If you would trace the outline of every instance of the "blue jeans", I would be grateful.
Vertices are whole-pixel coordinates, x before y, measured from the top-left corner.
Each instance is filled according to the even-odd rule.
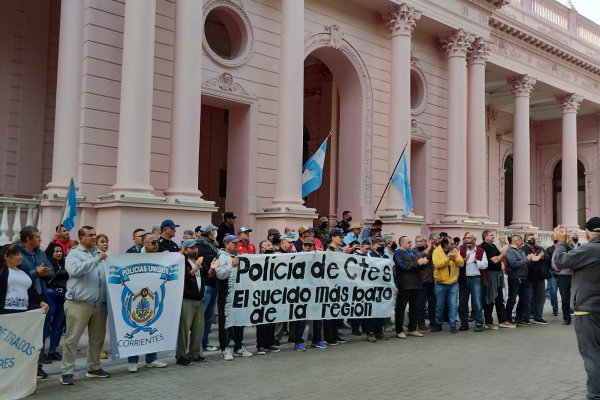
[[[484,323],[482,303],[482,290],[481,279],[478,275],[473,277],[467,277],[468,281],[469,288],[471,296],[471,303],[473,310],[476,326],[482,326]]]
[[[146,364],[148,364],[154,362],[156,359],[157,361],[157,353],[149,353],[145,355]],[[129,357],[128,358],[128,363],[135,363],[137,364],[139,360],[139,356],[131,356]]]
[[[557,278],[553,272],[551,278],[547,279],[547,284],[545,292],[546,299],[548,299],[551,301],[552,311],[557,313],[558,309],[558,304],[557,293],[558,287],[557,282]]]
[[[47,288],[46,301],[49,307],[49,309],[45,319],[43,331],[43,339],[50,338],[49,352],[54,352],[58,346],[62,335],[62,329],[65,319],[64,303],[65,301],[65,293],[57,291],[51,288]]]
[[[519,299],[516,309],[516,320],[523,320],[528,321],[530,314],[530,307],[531,297],[530,282],[525,279],[519,279],[510,277],[508,278],[509,290],[509,294],[506,308],[507,316],[512,323],[512,312],[516,303],[517,295]]]
[[[210,286],[205,286],[203,307],[204,305],[204,334],[202,342],[202,347],[205,348],[209,345],[208,336],[210,332],[213,321],[218,294],[216,287]]]
[[[447,303],[448,307],[450,326],[454,328],[456,327],[457,308],[458,288],[458,283],[455,283],[448,285],[435,282],[436,309],[436,325],[443,326],[443,319],[444,309]]]

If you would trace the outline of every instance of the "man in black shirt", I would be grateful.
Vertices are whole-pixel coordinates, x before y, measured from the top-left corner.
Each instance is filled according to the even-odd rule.
[[[160,236],[158,240],[159,243],[158,248],[158,252],[166,252],[164,251],[173,252],[179,252],[180,248],[172,239],[176,234],[176,228],[180,226],[175,224],[172,220],[168,219],[162,222],[160,228],[161,232]]]
[[[237,217],[233,212],[228,211],[223,214],[223,222],[219,225],[217,233],[217,240],[219,248],[224,248],[223,239],[226,235],[235,235],[235,229],[234,225]]]
[[[486,285],[484,291],[484,308],[485,328],[489,329],[506,328],[515,328],[516,326],[510,323],[507,315],[503,297],[504,277],[502,262],[508,252],[509,246],[504,236],[500,235],[499,242],[502,246],[501,252],[494,244],[495,236],[495,232],[490,230],[485,230],[482,234],[483,241],[480,246],[485,252],[488,262],[488,266],[486,270]],[[493,310],[495,304],[498,319],[499,325],[493,324]]]

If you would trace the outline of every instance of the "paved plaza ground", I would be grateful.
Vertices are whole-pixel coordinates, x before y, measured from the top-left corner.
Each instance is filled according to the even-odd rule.
[[[129,374],[124,360],[107,360],[105,367],[113,376],[108,379],[85,379],[84,358],[78,359],[79,369],[75,374],[75,386],[59,385],[59,363],[44,366],[50,374],[50,378],[38,382],[38,391],[30,399],[172,399],[187,398],[240,400],[261,399],[361,399],[374,400],[387,398],[485,400],[538,399],[542,400],[585,399],[585,375],[572,326],[561,326],[561,317],[550,317],[548,326],[535,325],[514,329],[503,329],[478,333],[471,331],[452,334],[447,331],[436,333],[425,332],[424,338],[392,339],[369,344],[363,337],[352,336],[349,330],[342,330],[349,343],[322,350],[309,348],[305,353],[294,351],[292,345],[283,345],[280,353],[241,359],[225,362],[220,357],[220,353],[206,353],[209,362],[183,367],[175,364],[172,352],[158,355],[170,365],[163,369],[140,368],[138,374]],[[255,329],[247,328],[245,346],[254,353]],[[214,328],[210,342],[217,344]],[[86,354],[84,344],[80,354]]]

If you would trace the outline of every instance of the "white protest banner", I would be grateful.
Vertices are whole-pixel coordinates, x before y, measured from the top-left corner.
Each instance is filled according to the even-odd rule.
[[[182,300],[184,273],[184,257],[178,253],[161,252],[161,253],[123,254],[110,254],[105,262],[108,291],[109,309],[111,332],[111,346],[114,356],[121,358],[125,357],[175,349],[176,347]]]
[[[393,314],[396,293],[391,260],[326,251],[328,252],[317,252],[278,254],[248,255],[239,256],[240,261],[239,266],[229,278],[229,289],[225,312],[227,320],[226,326],[246,326],[267,323],[300,320],[320,320],[325,319],[387,317]]]
[[[37,369],[40,350],[42,346],[43,328],[45,316],[41,309],[25,312],[0,315],[0,399],[18,399],[30,395],[35,391],[37,382]]]

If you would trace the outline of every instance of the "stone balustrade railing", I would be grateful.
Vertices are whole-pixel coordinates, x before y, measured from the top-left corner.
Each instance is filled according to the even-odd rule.
[[[33,225],[41,230],[40,205],[40,201],[36,199],[26,199],[18,198],[0,197],[0,245],[12,242],[19,239],[19,234],[23,226]]]
[[[547,248],[553,244],[553,231],[541,231],[537,230],[530,232],[534,233],[536,238],[540,240],[542,247]],[[496,240],[501,234],[508,238],[513,235],[517,232],[516,230],[504,229],[497,229]],[[517,231],[522,235],[527,232],[522,231]]]
[[[597,24],[578,13],[576,10],[565,5],[556,0],[511,0],[511,5],[525,10],[542,18],[554,24],[563,30],[568,31],[573,35],[593,45],[600,46],[600,25]]]

